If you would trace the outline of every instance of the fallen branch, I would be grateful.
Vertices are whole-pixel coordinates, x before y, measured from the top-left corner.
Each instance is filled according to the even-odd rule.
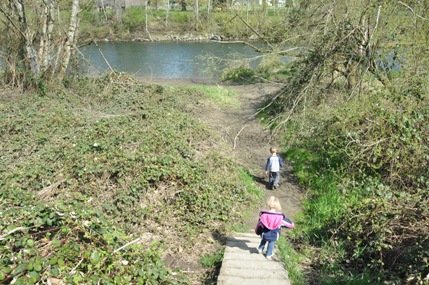
[[[136,242],[140,241],[141,238],[138,238],[134,240],[115,250],[114,251],[113,253],[116,253],[132,244],[136,243]]]
[[[0,240],[4,240],[6,236],[7,237],[9,235],[13,234],[14,232],[21,231],[27,229],[24,227],[18,227],[12,230],[7,233],[0,236]]]
[[[76,269],[77,269],[79,265],[83,262],[84,259],[82,258],[78,263],[70,272],[70,274],[74,274]]]
[[[237,134],[234,139],[234,143],[233,148],[234,150],[236,147],[236,141],[239,135],[244,129],[247,125],[244,125],[241,129]]]

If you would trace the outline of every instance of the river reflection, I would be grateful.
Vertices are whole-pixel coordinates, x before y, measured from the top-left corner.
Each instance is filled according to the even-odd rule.
[[[84,69],[93,74],[104,72],[110,70],[109,64],[116,71],[121,71],[133,74],[138,77],[151,78],[164,78],[168,79],[181,78],[192,78],[197,79],[218,78],[220,74],[219,70],[227,66],[226,59],[253,58],[250,65],[254,67],[259,63],[257,58],[260,54],[247,45],[236,43],[206,42],[157,42],[153,43],[143,42],[104,42],[95,44],[79,49],[85,59]],[[207,58],[215,57],[218,59],[215,64],[207,62]]]

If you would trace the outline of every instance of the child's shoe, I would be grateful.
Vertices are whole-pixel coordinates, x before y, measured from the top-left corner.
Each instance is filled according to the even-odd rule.
[[[275,260],[275,256],[273,252],[271,255],[266,255],[266,259],[271,260]]]

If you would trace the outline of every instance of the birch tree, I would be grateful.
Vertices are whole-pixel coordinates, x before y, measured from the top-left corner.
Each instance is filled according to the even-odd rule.
[[[197,32],[199,28],[199,1],[197,0],[195,0],[195,21],[196,21],[195,25],[196,23],[195,28]]]
[[[5,73],[4,79],[5,83],[26,88],[31,84],[40,80],[63,79],[69,67],[76,48],[76,44],[79,22],[80,0],[74,0],[61,3],[57,0],[36,0],[32,1],[18,0],[1,1],[0,8],[1,19],[6,29],[0,36],[0,47],[3,51],[3,58]],[[69,21],[65,21],[60,18],[65,14],[69,14]]]

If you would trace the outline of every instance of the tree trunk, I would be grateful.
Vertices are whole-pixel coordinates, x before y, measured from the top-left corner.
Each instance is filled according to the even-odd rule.
[[[199,28],[199,9],[198,4],[199,6],[199,1],[197,0],[195,0],[195,15],[196,13],[195,19],[196,23],[195,28],[197,32]]]
[[[6,84],[12,84],[15,86],[38,88],[38,79],[50,80],[55,79],[63,80],[75,49],[79,21],[78,17],[80,0],[64,1],[60,7],[57,0],[34,0],[30,1],[18,0],[10,0],[8,1],[0,1],[0,13],[6,28],[6,33],[0,35],[0,41],[4,56],[3,60],[5,67],[5,74],[4,79]],[[60,21],[60,17],[61,13],[60,8],[71,11],[70,21],[68,25]],[[26,14],[37,15],[37,17],[28,17]],[[30,13],[26,13],[26,9],[31,9]]]
[[[69,65],[71,56],[75,49],[76,43],[76,36],[78,28],[79,18],[78,20],[79,6],[79,0],[73,0],[72,7],[72,13],[71,11],[69,30],[68,29],[67,37],[65,43],[61,66],[59,72],[59,78],[63,78]]]
[[[165,26],[168,27],[168,20],[170,8],[170,0],[167,0],[167,7],[165,21]]]
[[[19,0],[14,0],[11,4],[13,7],[12,11],[15,10],[18,15],[18,28],[22,38],[22,43],[23,45],[19,56],[19,60],[23,60],[26,67],[28,69],[34,74],[38,74],[40,70],[40,66],[37,58],[37,54],[33,45],[33,40],[34,34],[29,26],[26,15],[25,11],[25,7]],[[8,15],[10,17],[14,15]]]

